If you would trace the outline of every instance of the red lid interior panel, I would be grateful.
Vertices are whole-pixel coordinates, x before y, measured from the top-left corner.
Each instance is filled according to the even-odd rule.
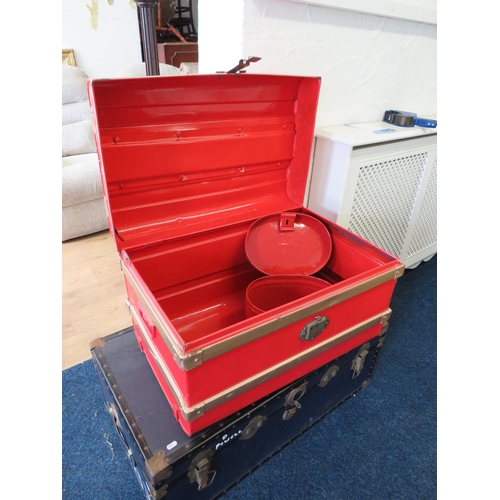
[[[89,81],[89,96],[94,115],[96,140],[110,222],[118,249],[133,247],[258,218],[270,214],[297,208],[302,205],[306,186],[320,83],[319,78],[270,75],[236,74],[205,75],[98,80]]]

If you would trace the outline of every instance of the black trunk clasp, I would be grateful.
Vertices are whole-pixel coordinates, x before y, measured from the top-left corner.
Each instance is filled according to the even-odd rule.
[[[204,489],[212,483],[216,475],[216,471],[210,469],[211,464],[211,460],[214,454],[214,450],[208,449],[196,456],[188,472],[188,476],[191,483],[196,482],[198,483],[198,490]]]

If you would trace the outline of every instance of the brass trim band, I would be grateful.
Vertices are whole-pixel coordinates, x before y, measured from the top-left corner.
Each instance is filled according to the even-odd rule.
[[[181,392],[156,347],[150,338],[147,327],[133,306],[127,299],[127,306],[146,343],[177,403],[185,421],[191,422],[202,416],[206,412],[215,408],[235,397],[240,395],[270,379],[275,377],[313,358],[320,353],[332,348],[366,330],[379,324],[385,327],[392,312],[390,308],[382,314],[371,318],[342,332],[334,337],[317,344],[312,347],[249,378],[219,393],[192,407],[188,407]]]
[[[176,341],[171,329],[167,326],[153,309],[132,276],[126,265],[122,263],[121,267],[130,284],[141,301],[141,305],[147,313],[171,352],[176,363],[182,371],[187,371],[200,365],[204,362],[294,323],[374,288],[388,281],[399,278],[404,273],[404,265],[399,263],[398,266],[348,289],[336,293],[326,298],[308,306],[275,319],[263,325],[258,326],[199,350],[186,353]]]
[[[160,335],[171,352],[175,361],[181,370],[186,371],[200,365],[202,362],[202,353],[200,352],[185,354],[175,340],[170,328],[160,319],[147,300],[131,274],[125,263],[122,263],[121,268],[130,284],[139,298],[143,307],[156,327]]]
[[[240,334],[219,342],[201,350],[203,359],[205,361],[252,341],[313,315],[378,286],[392,279],[396,279],[394,269],[382,274],[344,291],[338,292],[333,295],[301,309],[287,314],[265,324],[248,330]]]
[[[141,332],[142,336],[162,375],[178,405],[184,419],[189,422],[203,415],[204,413],[204,404],[202,403],[194,407],[188,407],[185,402],[182,393],[171,374],[161,355],[151,339],[147,328],[139,314],[127,298],[126,302],[127,307],[135,323]]]

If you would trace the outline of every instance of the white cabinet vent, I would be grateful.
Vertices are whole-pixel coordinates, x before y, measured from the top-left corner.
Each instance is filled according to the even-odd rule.
[[[399,258],[409,268],[416,267],[421,261],[430,259],[437,251],[437,137],[435,130],[424,137],[411,137],[393,141],[377,139],[375,144],[347,144],[344,136],[342,142],[331,137],[317,134],[307,205],[309,209],[341,225]],[[382,127],[387,130],[385,122]]]

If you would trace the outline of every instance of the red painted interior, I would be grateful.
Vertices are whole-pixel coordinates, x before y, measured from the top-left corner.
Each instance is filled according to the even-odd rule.
[[[110,227],[114,227],[116,244],[119,250],[239,222],[298,207],[302,204],[307,178],[320,80],[316,78],[226,74],[89,81],[89,98],[94,111],[95,128],[105,193],[110,210]]]
[[[247,286],[256,279],[265,275],[259,272],[248,262],[245,251],[245,240],[250,223],[242,223],[235,225],[159,243],[155,245],[128,251],[127,255],[135,271],[142,279],[162,310],[169,319],[179,335],[182,344],[194,348],[206,343],[204,338],[215,333],[222,335],[236,333],[237,324],[244,321],[248,328],[245,293]],[[353,239],[350,233],[330,223],[328,227],[332,243],[332,257],[317,276],[330,282],[333,286],[319,292],[315,292],[314,297],[326,296],[347,281],[347,286],[361,282],[368,276],[375,276],[382,267],[395,262],[394,258],[381,251],[374,251],[371,245],[361,245],[358,238]],[[304,304],[308,297],[294,301]]]

